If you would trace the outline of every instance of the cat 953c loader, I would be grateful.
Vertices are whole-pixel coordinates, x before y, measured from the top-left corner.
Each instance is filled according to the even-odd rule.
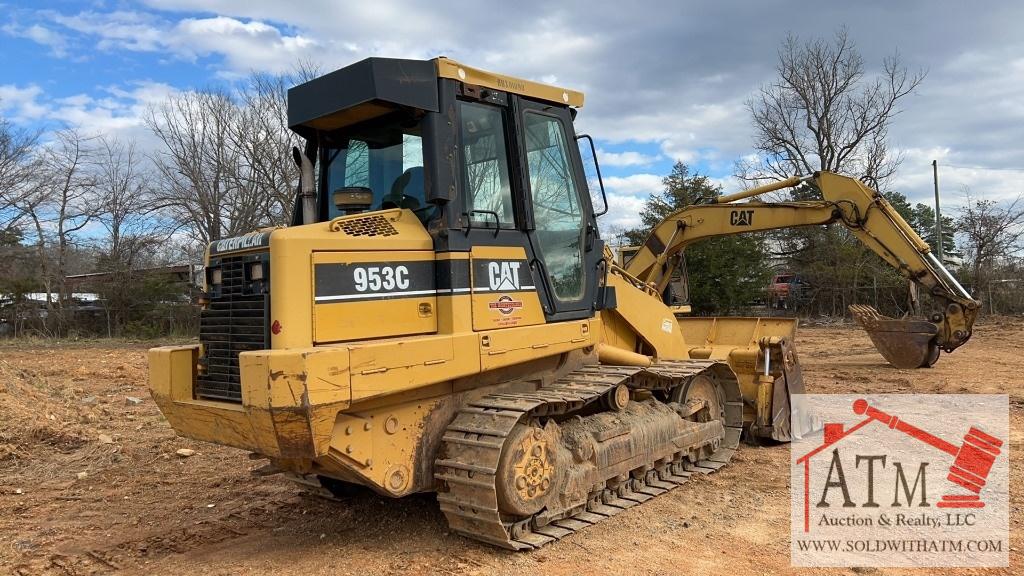
[[[689,342],[661,293],[668,266],[690,227],[771,226],[744,204],[711,205],[665,221],[626,269],[616,264],[599,236],[596,211],[586,182],[578,141],[573,120],[584,99],[581,93],[477,70],[445,58],[423,61],[370,58],[289,90],[289,124],[307,143],[293,155],[302,169],[293,225],[213,242],[208,246],[198,345],[153,348],[150,354],[150,388],[160,408],[178,434],[250,451],[270,461],[259,473],[281,473],[339,494],[356,483],[393,497],[434,490],[453,531],[512,550],[539,547],[728,463],[743,434],[788,437],[788,393],[800,391],[799,368],[790,343],[767,326],[746,331],[743,358],[719,357],[702,342]],[[855,181],[825,173],[803,180],[841,198],[810,212],[787,207],[774,209],[809,215],[786,226],[835,219],[867,231],[877,224],[880,244],[911,277],[949,291],[949,278],[937,263],[922,265],[928,247],[889,212],[884,201]],[[967,339],[974,314],[962,298],[941,313],[937,343],[950,349]]]

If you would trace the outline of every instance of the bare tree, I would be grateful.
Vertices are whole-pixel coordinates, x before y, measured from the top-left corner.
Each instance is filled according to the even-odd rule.
[[[236,129],[241,111],[230,95],[219,90],[201,90],[172,96],[162,105],[152,108],[146,117],[146,123],[165,146],[153,159],[160,177],[161,189],[156,192],[157,206],[168,211],[172,218],[192,232],[196,241],[204,243],[243,233],[266,223],[265,216],[271,201],[245,182],[240,175],[241,161],[232,145],[231,134]]]
[[[301,63],[294,73],[281,75],[252,74],[237,92],[211,89],[188,92],[173,96],[162,105],[150,110],[145,122],[165,146],[154,159],[163,188],[158,192],[159,206],[168,209],[177,222],[189,229],[197,242],[203,243],[243,233],[262,226],[287,224],[290,220],[299,172],[292,159],[291,148],[301,144],[300,138],[289,130],[287,118],[287,90],[291,85],[315,77],[316,67]]]
[[[737,176],[751,183],[826,170],[855,176],[879,190],[898,167],[901,158],[889,152],[886,141],[891,123],[900,110],[901,101],[918,87],[925,75],[923,71],[908,73],[897,52],[884,60],[879,74],[869,77],[862,57],[844,29],[838,30],[832,39],[802,40],[790,33],[779,48],[776,80],[760,89],[747,103],[753,122],[758,160],[737,164]],[[874,286],[890,283],[879,260],[845,230],[812,229],[784,230],[770,235],[769,247],[785,259],[787,271],[800,275],[814,286],[814,297],[806,303],[818,313],[844,313],[848,304],[861,302],[867,293],[876,301]],[[800,200],[817,194],[799,187],[790,194]]]
[[[747,180],[772,179],[827,170],[856,176],[877,189],[894,173],[901,159],[889,153],[886,143],[890,123],[900,111],[899,102],[916,89],[925,76],[924,71],[909,74],[897,53],[884,60],[882,72],[875,78],[866,78],[863,59],[844,29],[840,29],[831,42],[819,38],[804,42],[791,33],[780,47],[776,81],[763,87],[747,104],[755,127],[755,147],[761,157],[758,163],[741,163],[738,168],[739,176]]]
[[[963,249],[971,271],[971,281],[974,293],[981,294],[992,279],[992,272],[999,266],[1009,264],[1009,260],[1020,254],[1024,249],[1024,196],[1019,196],[1011,202],[1001,204],[992,200],[979,199],[972,196],[969,189],[965,189],[966,203],[960,208],[957,223]]]
[[[96,185],[97,219],[106,231],[104,256],[113,263],[130,269],[137,266],[137,260],[144,250],[153,248],[168,237],[170,231],[158,212],[152,210],[152,174],[146,168],[145,158],[138,151],[134,139],[124,142],[115,138],[101,137],[96,154]]]
[[[53,330],[60,335],[67,327],[67,308],[71,296],[67,289],[65,279],[71,269],[82,263],[71,257],[78,246],[79,234],[97,215],[95,192],[96,182],[94,167],[96,138],[85,136],[71,128],[55,132],[53,141],[41,147],[38,162],[31,181],[14,204],[14,208],[29,222],[32,229],[41,282],[47,295],[47,308]],[[56,299],[51,298],[50,294],[56,294]]]
[[[35,162],[38,133],[18,129],[5,119],[0,117],[0,316],[4,317],[16,336],[23,329],[25,316],[33,308],[24,295],[38,291],[37,272],[34,249],[23,245],[24,231],[21,225],[24,214],[20,208],[21,201],[30,189],[28,185],[34,173],[33,166]]]
[[[107,335],[112,336],[120,332],[132,307],[140,304],[139,285],[146,275],[139,270],[151,264],[152,255],[171,233],[171,227],[165,224],[159,214],[151,210],[152,196],[150,186],[152,178],[133,139],[127,142],[105,137],[100,139],[96,157],[96,193],[97,219],[107,233],[98,245],[97,271],[104,274],[92,289],[102,295],[100,302],[106,312]]]
[[[295,194],[294,186],[299,177],[299,170],[292,159],[291,150],[293,146],[303,146],[301,139],[288,129],[287,112],[287,90],[292,84],[292,76],[254,73],[249,77],[248,82],[241,90],[241,105],[238,119],[229,135],[232,148],[240,161],[239,183],[250,188],[261,197],[267,199],[262,216],[267,223],[286,224],[290,221]]]
[[[34,173],[33,166],[39,133],[16,128],[4,118],[0,118],[0,232],[7,230],[17,222],[22,214],[13,207],[27,191],[27,184]]]

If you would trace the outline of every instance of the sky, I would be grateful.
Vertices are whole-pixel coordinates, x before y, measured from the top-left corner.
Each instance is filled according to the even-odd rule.
[[[802,2],[782,0],[734,2],[564,0],[556,3],[521,0],[516,2],[372,1],[189,0],[0,2],[0,115],[26,127],[76,127],[85,132],[136,138],[143,148],[156,145],[140,120],[146,109],[178,91],[231,83],[253,72],[287,72],[299,62],[313,63],[326,72],[369,56],[428,58],[444,55],[476,67],[582,90],[587,98],[577,120],[578,130],[595,136],[611,207],[603,227],[627,227],[636,224],[645,198],[661,189],[661,179],[679,159],[731,191],[739,188],[732,178],[736,161],[752,153],[753,128],[744,102],[774,78],[779,44],[790,32],[801,38],[830,37],[843,25],[863,57],[869,76],[880,70],[884,58],[898,51],[908,69],[928,72],[918,91],[906,99],[890,131],[889,146],[904,158],[891,186],[916,202],[933,202],[931,161],[939,161],[943,205],[955,210],[968,187],[974,196],[1003,201],[1024,193],[1024,39],[1024,3],[1008,1],[976,3],[933,1]]]

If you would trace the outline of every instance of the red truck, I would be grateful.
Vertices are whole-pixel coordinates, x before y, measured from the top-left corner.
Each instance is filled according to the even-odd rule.
[[[769,305],[776,309],[790,309],[799,301],[802,296],[807,284],[800,276],[790,273],[781,273],[773,276],[768,288]]]

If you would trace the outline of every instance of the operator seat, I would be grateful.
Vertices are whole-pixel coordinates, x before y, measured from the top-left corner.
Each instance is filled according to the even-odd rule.
[[[406,208],[412,210],[418,209],[423,203],[425,194],[424,187],[424,172],[422,166],[414,166],[404,171],[393,183],[389,194],[382,199],[381,209],[398,208]]]
[[[426,205],[425,198],[424,169],[420,166],[415,166],[406,170],[394,182],[390,193],[382,199],[381,209],[400,208],[412,210],[419,220],[425,225],[441,212],[437,206]]]

